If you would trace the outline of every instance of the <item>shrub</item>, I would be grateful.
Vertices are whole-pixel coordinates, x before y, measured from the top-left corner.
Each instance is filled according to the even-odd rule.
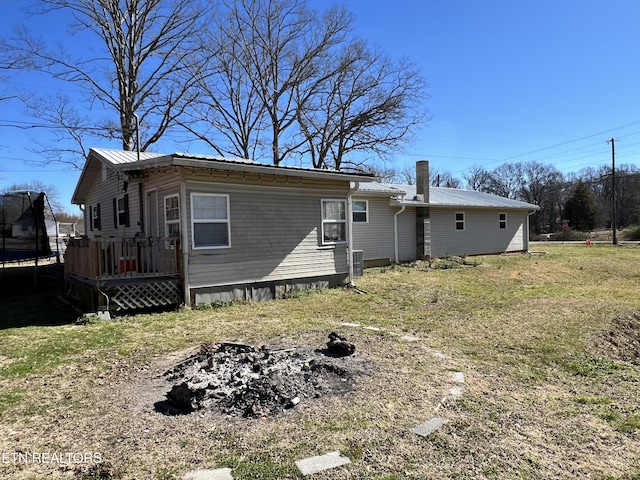
[[[640,241],[640,225],[633,225],[635,226],[630,226],[624,229],[623,232],[623,239],[629,241]]]

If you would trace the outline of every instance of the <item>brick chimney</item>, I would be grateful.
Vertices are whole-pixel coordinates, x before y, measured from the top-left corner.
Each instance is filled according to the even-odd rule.
[[[416,259],[428,261],[431,257],[431,232],[429,207],[419,205],[416,209]],[[429,203],[430,176],[429,173],[429,162],[425,160],[416,162],[416,197],[425,203]]]

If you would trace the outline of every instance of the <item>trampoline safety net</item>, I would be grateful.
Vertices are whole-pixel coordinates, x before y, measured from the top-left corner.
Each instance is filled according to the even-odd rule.
[[[44,192],[23,191],[25,192],[11,192],[0,196],[0,259],[1,263],[49,257],[53,255],[48,237],[47,224],[55,221]]]

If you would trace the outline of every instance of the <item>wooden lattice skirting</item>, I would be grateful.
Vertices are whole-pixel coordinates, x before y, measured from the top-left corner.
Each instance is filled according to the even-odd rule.
[[[181,285],[178,281],[172,279],[170,280],[161,280],[105,285],[101,289],[109,298],[110,304],[110,310],[117,311],[123,311],[144,309],[162,307],[173,305],[177,305],[183,302]]]

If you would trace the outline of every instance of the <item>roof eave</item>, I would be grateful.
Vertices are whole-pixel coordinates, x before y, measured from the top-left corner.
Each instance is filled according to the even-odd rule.
[[[290,167],[283,167],[242,161],[206,159],[191,158],[183,156],[169,155],[121,165],[118,168],[124,171],[139,170],[172,166],[199,168],[227,171],[292,176],[302,178],[317,178],[348,181],[361,181],[369,182],[374,181],[374,176],[367,174],[347,173],[334,171],[309,169]]]
[[[95,154],[92,149],[90,152],[84,165],[81,173],[71,198],[71,204],[78,205],[85,203],[84,199],[87,193],[82,191],[87,189],[83,187],[86,181],[85,179],[87,176],[90,169],[94,168],[97,161],[99,165],[103,164],[100,156]]]

